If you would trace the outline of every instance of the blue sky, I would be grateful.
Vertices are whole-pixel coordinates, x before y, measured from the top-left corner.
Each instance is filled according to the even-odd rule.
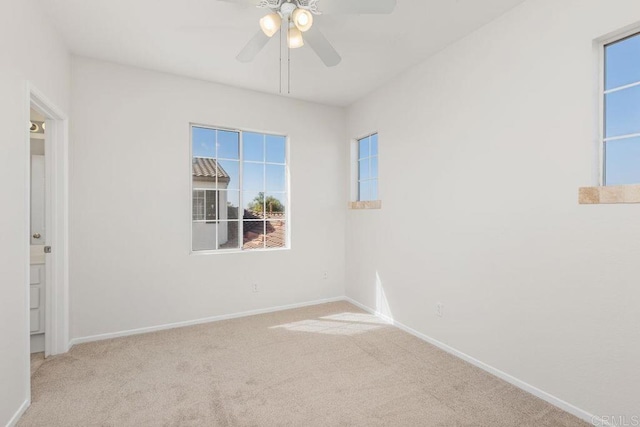
[[[605,98],[605,138],[640,133],[640,85],[607,94]],[[609,90],[635,83],[640,81],[640,36],[635,36],[606,47],[605,52],[605,90]],[[640,183],[640,138],[626,138],[626,139],[605,142],[606,157],[605,166],[607,185],[615,185]]]
[[[629,139],[610,141],[606,143],[606,181],[607,185],[621,185],[635,183],[640,183],[640,138],[631,138]]]
[[[364,180],[359,183],[359,195],[358,200],[363,201],[378,200],[378,134],[373,135],[359,140],[358,145],[358,174],[359,180]]]
[[[640,36],[635,36],[607,46],[606,49],[606,79],[605,90],[611,89],[640,81]]]
[[[274,196],[286,205],[286,137],[244,132],[242,149],[243,155],[243,186],[245,206],[260,192],[265,192],[266,196]],[[228,188],[229,192],[228,198],[234,206],[239,206],[240,162],[240,136],[238,132],[193,127],[193,156],[217,158],[220,165],[228,174],[231,178]]]

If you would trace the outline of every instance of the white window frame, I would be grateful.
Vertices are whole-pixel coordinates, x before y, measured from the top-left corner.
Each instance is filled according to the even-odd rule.
[[[371,160],[375,157],[378,161],[379,166],[379,136],[378,132],[373,132],[355,139],[356,146],[355,167],[355,182],[356,186],[355,193],[355,202],[372,202],[380,200],[379,191],[379,167],[376,173],[375,178],[361,179],[359,166],[360,164],[360,160],[369,160],[369,169],[371,173]],[[370,151],[368,156],[363,158],[360,157],[360,143],[362,140],[369,139],[374,136],[378,136],[378,151],[376,155],[372,156]],[[372,200],[361,200],[360,189],[360,182],[371,182],[375,181],[378,185],[376,186],[377,190],[376,198]],[[369,140],[369,150],[371,150],[371,143]]]
[[[640,137],[640,133],[619,136],[607,138],[605,136],[606,105],[605,100],[607,94],[637,86],[640,86],[640,81],[634,83],[611,89],[605,91],[606,83],[606,57],[605,52],[607,46],[624,40],[632,37],[640,35],[640,27],[636,25],[635,26],[621,30],[611,35],[605,37],[599,40],[598,52],[599,74],[598,78],[599,120],[599,133],[598,137],[599,145],[599,186],[607,186],[606,179],[606,142],[627,139],[635,137]]]
[[[205,213],[204,212],[205,205],[206,201],[205,196],[203,193],[202,202],[203,207],[202,210],[203,210],[202,215],[202,219],[198,216],[199,217],[195,217],[196,215],[196,211],[195,213],[194,208],[196,206],[192,206],[192,221],[199,221],[204,220]],[[204,193],[204,190],[197,188],[193,188],[192,193],[192,204],[193,204],[196,192],[201,191]]]
[[[193,192],[203,192],[203,196],[202,198],[203,202],[202,211],[202,219],[192,219],[193,222],[211,223],[215,223],[219,222],[220,211],[219,200],[219,192],[223,190],[207,188],[193,187]],[[207,192],[211,193],[211,192],[215,193],[215,219],[207,219]],[[194,212],[193,211],[193,205],[192,208],[192,217]]]
[[[287,251],[291,249],[291,207],[290,150],[290,138],[286,134],[275,132],[260,130],[232,128],[228,127],[190,122],[189,127],[189,191],[189,254],[194,255],[214,255],[224,254]],[[193,250],[193,224],[197,222],[208,222],[193,219],[193,190],[203,190],[193,185],[193,128],[201,128],[220,131],[235,132],[239,134],[239,182],[238,186],[239,198],[238,226],[239,227],[239,248],[204,250]],[[285,225],[285,246],[280,248],[265,248],[247,250],[242,248],[243,244],[242,240],[244,236],[244,207],[245,203],[243,191],[243,133],[251,133],[282,137],[285,139],[285,174],[286,200],[284,221]],[[256,163],[283,166],[279,163],[266,162],[266,150],[265,152],[265,162],[259,162],[250,161],[247,163]],[[217,204],[218,214],[220,208]],[[220,223],[217,219],[214,223]]]

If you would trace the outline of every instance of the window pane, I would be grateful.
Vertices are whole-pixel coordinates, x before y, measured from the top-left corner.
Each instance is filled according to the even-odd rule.
[[[362,159],[369,156],[370,154],[370,149],[369,151],[370,145],[370,140],[369,138],[365,138],[361,140],[359,140],[359,159]]]
[[[266,164],[266,190],[269,191],[283,192],[286,191],[286,181],[285,177],[286,171],[285,166]]]
[[[359,183],[359,201],[367,201],[371,200],[370,195],[371,181],[364,181]]]
[[[630,88],[607,94],[605,101],[606,105],[605,114],[606,112],[605,133],[607,138],[617,136],[640,133],[640,86]]]
[[[605,177],[606,185],[615,185],[640,184],[640,138],[630,138],[621,140],[609,141],[605,143],[606,156]]]
[[[264,162],[264,135],[260,134],[245,132],[243,135],[243,157],[244,161],[255,161]]]
[[[239,160],[239,132],[218,131],[217,150],[217,157],[221,159],[230,159]]]
[[[370,176],[370,162],[369,158],[365,158],[367,159],[360,160],[359,163],[359,168],[358,179],[361,180],[368,179]]]
[[[284,164],[286,157],[286,151],[285,147],[286,137],[281,136],[266,135],[266,161],[270,163],[279,163]]]
[[[286,211],[286,206],[287,202],[286,193],[267,193],[265,201],[266,218],[276,218],[283,219]]]
[[[263,191],[265,187],[264,178],[264,163],[251,163],[243,162],[243,188],[245,191],[250,190],[256,190]]]
[[[219,220],[234,220],[239,218],[240,210],[239,205],[240,193],[237,191],[219,191],[219,197],[218,195],[219,205]]]
[[[378,154],[378,134],[375,134],[371,136],[371,156],[377,156]]]
[[[243,250],[261,249],[265,248],[264,247],[265,221],[243,221]]]
[[[370,191],[370,199],[373,200],[379,200],[378,193],[378,180],[376,179],[377,180],[372,180],[370,186],[371,184]]]
[[[218,226],[219,240],[219,249],[237,249],[240,247],[239,242],[240,221],[221,221]]]
[[[198,190],[194,190],[192,198],[192,218],[194,221],[199,220],[205,220],[204,213],[204,191]]]
[[[218,204],[217,197],[218,192],[214,190],[206,190],[205,193],[205,219],[208,221],[214,221],[218,219],[217,208]]]
[[[378,158],[377,156],[371,158],[370,168],[370,177],[373,178],[377,178],[378,176]]]
[[[244,201],[244,206],[243,219],[260,219],[264,218],[265,206],[265,199],[264,192],[260,191],[246,191],[243,193]]]
[[[216,130],[196,127],[193,127],[192,136],[192,149],[194,157],[206,157],[213,158],[216,154]]]
[[[216,240],[217,223],[213,222],[192,222],[192,251],[214,250],[217,249]]]
[[[286,247],[286,228],[284,220],[277,219],[274,219],[266,221],[265,246],[268,248],[281,248]]]
[[[608,90],[640,81],[640,35],[635,36],[606,46],[605,51],[605,90]]]
[[[239,162],[230,160],[218,160],[218,188],[223,190],[226,189],[235,190],[239,190]]]

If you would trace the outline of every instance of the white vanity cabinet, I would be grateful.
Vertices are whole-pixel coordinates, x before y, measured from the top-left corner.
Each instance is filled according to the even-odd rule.
[[[45,291],[45,264],[32,264],[30,268],[30,321],[31,343],[31,353],[44,351],[45,315],[44,305]]]

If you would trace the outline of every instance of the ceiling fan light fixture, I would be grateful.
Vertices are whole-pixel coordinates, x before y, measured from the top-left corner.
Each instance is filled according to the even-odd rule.
[[[302,36],[302,32],[294,25],[288,29],[288,34],[287,41],[289,49],[295,49],[304,46],[304,41]]]
[[[271,37],[277,33],[280,28],[281,24],[281,18],[279,14],[274,12],[267,15],[260,19],[259,23],[262,30],[267,37]]]
[[[302,32],[306,32],[312,27],[313,23],[313,16],[308,10],[300,8],[296,8],[292,14],[292,19],[297,28]]]

